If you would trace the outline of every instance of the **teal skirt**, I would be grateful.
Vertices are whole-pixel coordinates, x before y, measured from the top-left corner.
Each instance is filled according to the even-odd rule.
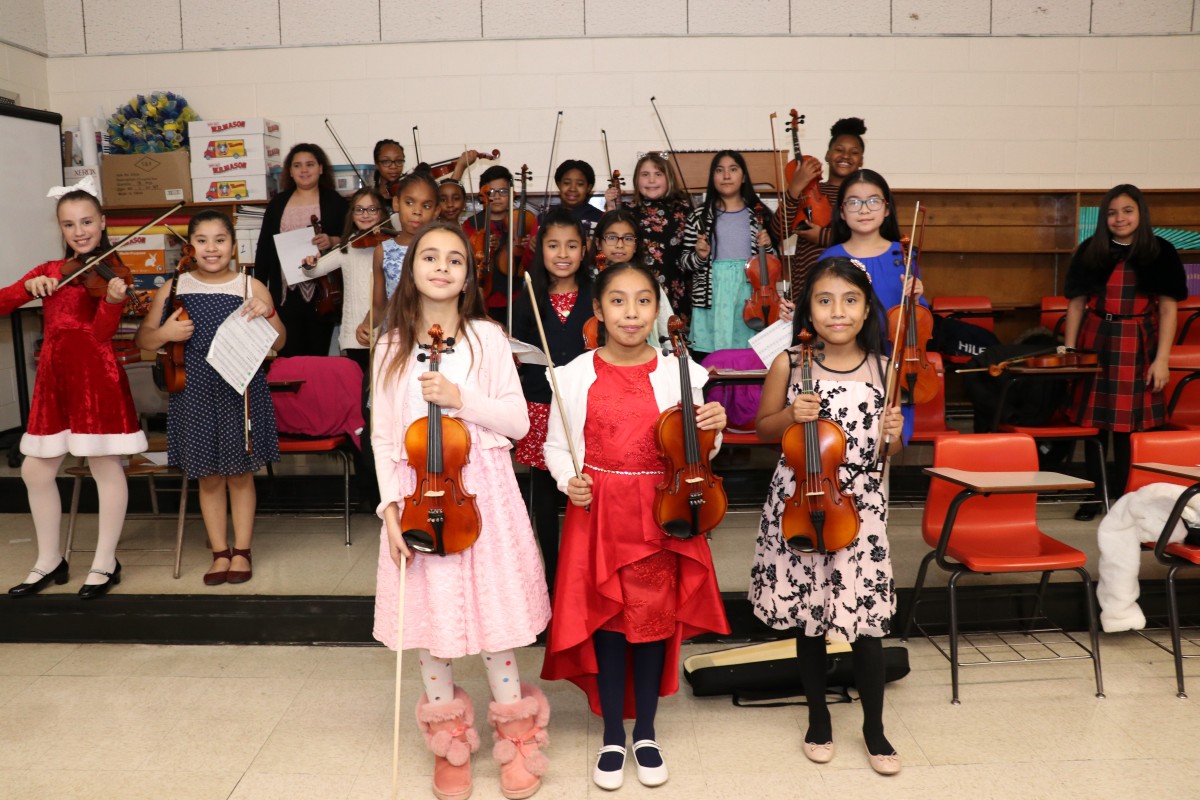
[[[721,260],[711,264],[712,308],[694,307],[692,312],[691,335],[694,350],[703,353],[711,353],[719,350],[748,348],[748,339],[756,332],[747,327],[743,319],[744,304],[750,298],[750,286],[746,276],[744,260]]]

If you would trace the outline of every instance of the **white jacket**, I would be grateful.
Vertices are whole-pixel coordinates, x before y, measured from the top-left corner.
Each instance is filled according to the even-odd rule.
[[[588,393],[596,378],[594,362],[596,350],[583,353],[566,365],[554,368],[580,469],[586,461],[584,442],[584,423],[586,419]],[[547,438],[544,448],[545,461],[560,490],[565,493],[568,480],[576,475],[567,435],[555,397],[550,408]],[[657,365],[648,377],[660,412],[680,403],[681,391],[678,359],[673,355],[663,356],[660,351]],[[704,403],[702,388],[708,380],[707,370],[694,362],[688,361],[694,402],[698,406]],[[722,437],[718,434],[715,447],[708,457],[714,456],[719,450]]]

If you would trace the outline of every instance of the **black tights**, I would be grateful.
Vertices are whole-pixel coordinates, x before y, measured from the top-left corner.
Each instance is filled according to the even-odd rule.
[[[633,741],[655,738],[654,724],[666,654],[666,640],[629,644],[624,634],[598,629],[592,636],[598,665],[597,686],[604,725],[603,745],[625,745],[624,709],[627,660],[626,655],[627,646],[632,647],[633,683],[636,717],[633,733]],[[643,749],[642,764],[649,767],[657,764],[644,763],[646,758],[657,751]]]
[[[863,734],[868,751],[875,755],[888,755],[896,752],[884,735],[882,715],[883,711],[885,672],[881,639],[874,637],[862,637],[851,643],[855,683],[863,710]],[[806,637],[801,630],[797,636],[797,655],[809,711],[809,727],[804,740],[815,745],[833,741],[831,720],[826,699],[826,678],[827,668],[825,636]]]
[[[1109,451],[1110,438],[1113,461],[1107,473],[1110,500],[1114,500],[1123,494],[1128,477],[1131,458],[1131,433],[1101,430],[1097,437],[1101,443],[1106,459]],[[1102,497],[1100,486],[1100,464],[1095,448],[1088,445],[1085,449],[1087,477],[1095,483],[1094,496],[1098,499]]]
[[[546,470],[531,467],[529,472],[532,489],[532,509],[537,538],[544,561],[546,582],[549,593],[553,597],[559,550],[559,507],[563,496],[551,474]]]

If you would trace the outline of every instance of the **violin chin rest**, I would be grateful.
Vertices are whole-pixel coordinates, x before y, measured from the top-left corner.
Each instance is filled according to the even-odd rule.
[[[689,539],[694,537],[696,533],[693,529],[691,521],[682,519],[666,520],[662,525],[663,531],[670,536],[677,539]]]

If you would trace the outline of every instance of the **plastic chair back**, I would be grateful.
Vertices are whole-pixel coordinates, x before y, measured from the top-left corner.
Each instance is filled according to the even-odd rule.
[[[994,333],[994,322],[991,298],[984,296],[943,296],[934,298],[931,306],[933,313],[945,317],[949,317],[955,312],[965,312],[966,316],[961,317],[962,321],[981,327]]]
[[[1065,296],[1046,296],[1041,299],[1040,325],[1050,330],[1057,336],[1062,335],[1065,328],[1065,319],[1069,301]]]
[[[947,426],[945,415],[945,371],[941,353],[927,352],[927,360],[935,369],[938,380],[938,393],[928,402],[914,406],[914,416],[913,441],[931,441],[933,436],[958,433]]]
[[[1200,459],[1200,431],[1161,431],[1135,432],[1131,434],[1131,464],[1154,462],[1183,466],[1196,464]],[[1124,492],[1129,493],[1153,483],[1169,483],[1184,486],[1193,485],[1192,480],[1131,468]]]
[[[1200,372],[1200,344],[1195,345],[1182,345],[1173,347],[1169,358],[1170,374],[1164,393],[1164,402],[1169,404],[1175,396],[1177,388],[1190,375]],[[1168,424],[1174,426],[1184,426],[1190,429],[1200,429],[1200,373],[1184,385],[1173,411],[1168,407]]]

